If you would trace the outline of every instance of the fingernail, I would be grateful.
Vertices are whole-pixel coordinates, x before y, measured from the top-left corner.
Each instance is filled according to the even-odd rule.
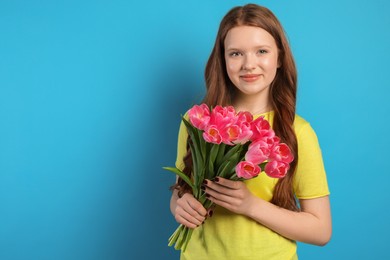
[[[212,217],[213,214],[213,210],[210,210],[208,214],[210,216],[208,217]]]
[[[201,185],[201,190],[204,191],[205,191],[206,187],[203,185]]]
[[[214,182],[219,182],[219,177],[216,177],[214,180]]]
[[[207,185],[208,183],[207,179],[206,181],[205,179],[203,182],[204,185]]]

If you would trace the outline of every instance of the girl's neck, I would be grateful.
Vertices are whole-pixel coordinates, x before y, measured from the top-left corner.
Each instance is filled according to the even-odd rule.
[[[268,112],[272,110],[272,108],[268,101],[265,100],[261,101],[257,100],[259,99],[252,99],[254,100],[248,99],[238,99],[232,103],[233,107],[237,110],[235,111],[247,111],[254,115],[262,114]]]
[[[259,107],[261,106],[252,107],[246,106],[247,107],[234,106],[236,110],[237,111],[247,111],[251,113],[253,115],[257,115],[266,113],[271,111],[272,110],[267,104],[266,106]]]

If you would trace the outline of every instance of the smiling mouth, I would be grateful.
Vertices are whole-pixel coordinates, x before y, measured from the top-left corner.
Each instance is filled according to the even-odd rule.
[[[259,77],[261,75],[257,74],[248,74],[240,76],[241,79],[247,82],[251,82],[256,81]]]

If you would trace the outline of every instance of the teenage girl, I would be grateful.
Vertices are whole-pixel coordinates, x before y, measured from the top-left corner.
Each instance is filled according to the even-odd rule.
[[[221,178],[205,181],[203,186],[209,200],[215,203],[216,207],[212,210],[208,211],[194,198],[185,182],[179,178],[174,186],[170,206],[176,221],[195,230],[185,252],[181,254],[181,259],[239,260],[244,259],[297,259],[296,241],[319,245],[324,245],[330,240],[332,229],[328,186],[320,149],[316,135],[309,123],[296,114],[297,71],[291,51],[282,26],[273,13],[267,8],[252,4],[232,8],[225,16],[221,22],[214,47],[208,61],[205,72],[207,92],[202,103],[212,106],[220,105],[224,106],[231,105],[238,111],[250,111],[255,117],[263,116],[270,122],[277,136],[291,148],[295,158],[286,177],[279,179],[270,178],[265,174],[261,174],[256,178],[244,181],[233,181]],[[178,151],[176,166],[189,174],[192,168],[191,158],[187,148],[187,133],[183,123],[179,130]]]

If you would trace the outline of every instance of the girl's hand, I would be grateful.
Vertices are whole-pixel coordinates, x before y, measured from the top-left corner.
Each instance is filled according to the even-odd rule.
[[[255,196],[251,193],[244,182],[240,181],[234,181],[219,177],[216,177],[214,181],[205,180],[204,184],[206,195],[210,201],[231,211],[238,214],[248,215],[250,211],[254,201]]]
[[[177,199],[175,208],[173,213],[175,218],[177,222],[184,225],[189,228],[195,228],[202,224],[206,217],[207,211],[203,206],[193,195],[189,193],[185,193],[182,197]]]

